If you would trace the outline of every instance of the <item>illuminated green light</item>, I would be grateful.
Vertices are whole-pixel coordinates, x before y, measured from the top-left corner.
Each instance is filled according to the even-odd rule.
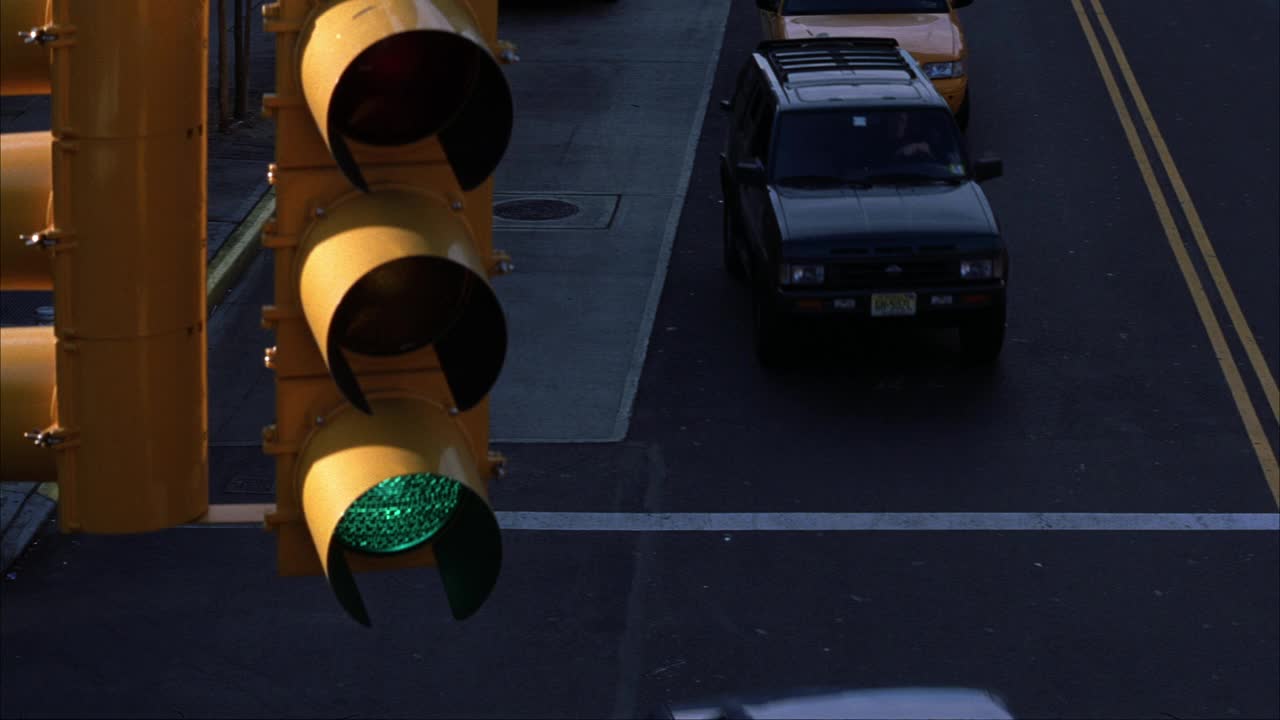
[[[458,505],[460,484],[449,477],[427,473],[416,473],[389,478],[367,491],[346,510],[336,529],[336,539],[351,550],[372,554],[389,554],[411,549],[428,541],[443,528]]]

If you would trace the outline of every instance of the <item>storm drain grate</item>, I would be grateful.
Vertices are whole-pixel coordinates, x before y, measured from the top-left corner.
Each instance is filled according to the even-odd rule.
[[[580,212],[580,206],[564,200],[540,198],[503,201],[494,205],[493,211],[495,216],[506,220],[523,221],[546,221],[559,220],[574,216]]]

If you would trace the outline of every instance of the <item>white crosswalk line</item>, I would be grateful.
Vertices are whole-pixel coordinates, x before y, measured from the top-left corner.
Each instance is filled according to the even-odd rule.
[[[679,513],[501,512],[496,513],[501,527],[507,530],[613,532],[796,532],[886,531],[1280,531],[1280,514],[1272,513],[848,513]]]

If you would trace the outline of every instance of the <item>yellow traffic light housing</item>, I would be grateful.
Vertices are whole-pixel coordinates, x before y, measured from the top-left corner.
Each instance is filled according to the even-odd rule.
[[[57,480],[55,460],[47,450],[32,443],[27,435],[34,429],[48,427],[56,423],[55,340],[52,326],[0,328],[0,395],[3,399],[0,409],[0,455],[5,475],[28,482],[51,482]]]
[[[329,371],[346,399],[364,412],[371,412],[343,353],[347,351],[372,356],[394,356],[432,344],[458,408],[468,410],[487,394],[499,375],[506,346],[505,318],[465,221],[459,220],[444,198],[409,187],[391,186],[345,199],[318,219],[299,247],[299,290],[304,314]]]
[[[199,519],[208,509],[205,318],[206,238],[207,0],[12,0],[4,3],[3,92],[50,92],[51,132],[4,137],[4,288],[54,289],[54,329],[5,334],[6,353],[19,348],[26,358],[16,365],[5,364],[5,386],[22,381],[37,400],[19,421],[38,425],[22,429],[56,465],[62,531],[134,533],[163,529]],[[23,468],[4,457],[0,480],[30,480]],[[56,393],[46,387],[49,369],[25,371],[51,358]],[[17,243],[12,223],[22,223],[26,243]],[[57,398],[50,412],[41,411],[46,393]],[[14,158],[31,171],[7,167]]]
[[[436,135],[464,191],[480,185],[491,175],[505,152],[512,125],[512,100],[505,78],[490,49],[474,7],[496,23],[496,0],[468,3],[451,0],[343,0],[318,7],[302,36],[298,52],[299,74],[303,93],[320,133],[335,161],[353,185],[363,190],[369,189],[347,143],[351,141],[370,146],[401,147]]]
[[[52,137],[50,132],[0,133],[0,291],[19,290],[53,290],[53,267],[49,255],[33,245],[22,242],[23,237],[31,238],[37,231],[51,226],[52,170]]]
[[[370,624],[352,574],[364,570],[436,565],[454,616],[462,620],[479,609],[495,585],[501,561],[501,540],[486,488],[503,460],[488,450],[488,393],[500,373],[506,350],[505,316],[488,279],[508,266],[492,248],[492,173],[505,151],[513,122],[510,92],[491,48],[496,47],[497,0],[280,0],[263,8],[268,28],[277,35],[277,92],[263,100],[277,122],[276,160],[269,173],[276,190],[276,215],[265,229],[263,243],[275,252],[275,300],[262,314],[277,340],[266,356],[276,375],[277,420],[264,431],[264,450],[277,458],[277,505],[268,522],[278,533],[278,565],[282,575],[325,573],[342,606],[359,622]]]
[[[50,59],[48,51],[40,45],[41,30],[50,20],[52,0],[3,0],[0,4],[0,32],[4,37],[0,44],[0,96],[17,95],[41,95],[50,93]]]
[[[407,394],[372,398],[372,413],[367,415],[347,406],[338,410],[310,437],[298,461],[298,474],[302,481],[302,504],[311,535],[339,601],[358,620],[368,626],[369,620],[344,557],[346,551],[386,557],[431,543],[454,617],[466,618],[481,606],[495,583],[501,561],[500,531],[485,498],[487,494],[467,437],[442,405]]]

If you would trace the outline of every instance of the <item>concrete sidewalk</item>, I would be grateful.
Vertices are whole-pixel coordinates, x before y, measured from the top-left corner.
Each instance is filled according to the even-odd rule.
[[[219,61],[216,34],[216,3],[210,3],[211,23],[210,31],[207,210],[208,272],[208,304],[211,314],[257,253],[258,234],[272,206],[265,172],[274,154],[274,125],[259,115],[262,95],[274,86],[274,39],[264,31],[259,8],[268,0],[255,0],[249,19],[250,43],[248,118],[224,132],[218,131],[218,79]],[[55,483],[5,483],[0,486],[0,572],[5,572],[45,525],[51,525],[58,495]],[[0,98],[0,133],[49,130],[49,96],[11,96]],[[0,292],[0,326],[48,324],[48,317],[42,309],[53,305],[51,292]],[[228,39],[231,31],[228,17]]]

